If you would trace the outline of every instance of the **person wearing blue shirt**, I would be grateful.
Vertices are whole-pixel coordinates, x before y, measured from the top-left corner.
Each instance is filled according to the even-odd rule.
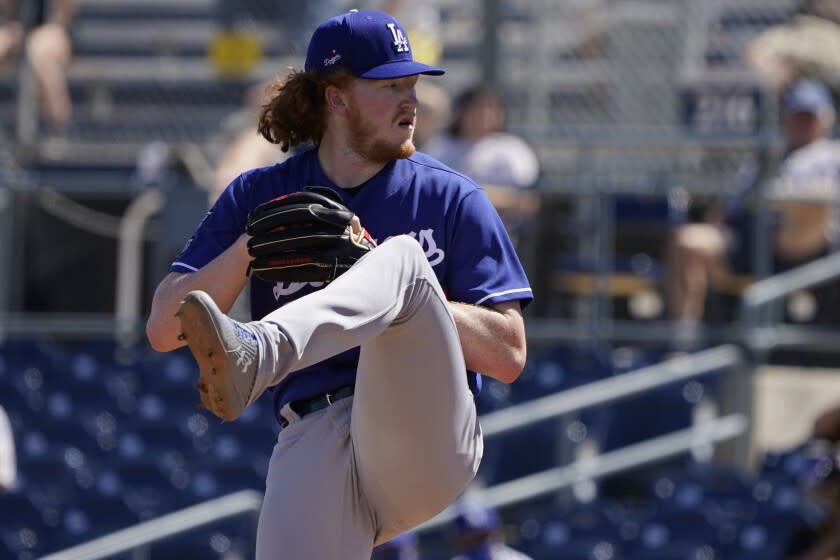
[[[257,534],[257,558],[317,558],[321,560],[370,557],[372,548],[434,516],[452,502],[474,477],[484,449],[474,401],[481,385],[480,372],[507,383],[516,379],[525,364],[526,348],[522,309],[533,299],[529,283],[498,215],[477,183],[414,149],[412,140],[417,106],[415,87],[420,74],[441,75],[444,70],[414,62],[406,32],[397,20],[383,13],[352,11],[322,23],[311,38],[303,71],[293,71],[273,85],[272,98],[264,107],[258,130],[269,140],[299,152],[282,163],[242,173],[219,197],[156,290],[146,332],[151,344],[159,352],[188,344],[200,367],[203,396],[224,405],[220,416],[229,421],[268,390],[281,428],[271,459]],[[310,185],[332,188],[355,214],[353,228],[359,233],[363,225],[379,245],[330,284],[267,282],[250,277],[251,323],[238,323],[225,315],[248,280],[246,217],[259,204]]]

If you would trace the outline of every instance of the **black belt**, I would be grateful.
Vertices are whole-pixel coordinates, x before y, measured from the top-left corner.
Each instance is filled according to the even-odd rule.
[[[339,388],[333,391],[323,393],[309,399],[304,399],[290,402],[289,406],[301,419],[307,415],[327,407],[338,401],[353,395],[355,387],[352,385],[347,385]],[[280,427],[285,428],[290,422],[281,416],[280,421]]]

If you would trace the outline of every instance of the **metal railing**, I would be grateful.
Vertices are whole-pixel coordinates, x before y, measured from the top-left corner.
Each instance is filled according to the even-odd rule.
[[[258,514],[263,499],[257,491],[244,490],[226,496],[208,501],[113,533],[80,545],[45,556],[40,560],[98,560],[133,550],[133,558],[137,560],[148,558],[148,547],[156,542],[181,533],[231,517],[246,514]]]
[[[742,377],[745,363],[742,349],[733,345],[724,345],[712,349],[685,355],[651,366],[505,409],[483,416],[481,422],[484,437],[491,437],[592,406],[614,402],[653,389],[728,368],[732,377]],[[658,461],[713,443],[734,438],[747,432],[749,427],[748,416],[738,411],[691,428],[654,438],[591,458],[530,475],[475,492],[475,498],[492,507],[507,506],[555,492],[585,480],[589,480]],[[434,529],[453,519],[457,509],[453,505],[434,518],[420,526],[419,530]]]
[[[737,376],[743,363],[742,350],[729,344],[671,360],[482,416],[480,420],[485,438],[489,438],[599,404],[606,404],[666,385],[729,368]],[[703,446],[737,436],[748,429],[745,415],[734,413],[700,425],[619,449],[594,458],[534,474],[479,491],[488,504],[495,506],[506,506],[562,489],[582,480],[592,479],[664,459]],[[261,496],[253,491],[242,491],[167,515],[48,556],[41,560],[97,560],[136,549],[135,558],[145,558],[148,546],[161,540],[225,518],[259,511]],[[451,507],[422,526],[421,530],[433,529],[451,519],[454,513]]]
[[[840,253],[835,253],[776,275],[757,281],[746,289],[742,296],[738,324],[741,338],[748,353],[748,366],[744,368],[744,374],[728,378],[722,390],[733,399],[732,407],[751,419],[753,414],[755,372],[770,350],[783,347],[805,349],[830,349],[837,351],[837,333],[833,330],[784,325],[782,304],[785,297],[797,291],[815,287],[840,278]],[[738,463],[748,464],[752,451],[752,434],[749,430],[735,440],[734,452]]]

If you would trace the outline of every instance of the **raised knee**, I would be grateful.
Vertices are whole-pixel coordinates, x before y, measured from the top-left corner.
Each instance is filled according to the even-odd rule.
[[[382,248],[388,247],[388,250],[396,253],[402,256],[406,256],[410,258],[426,260],[425,254],[419,242],[414,238],[407,234],[403,234],[390,238],[381,245]]]

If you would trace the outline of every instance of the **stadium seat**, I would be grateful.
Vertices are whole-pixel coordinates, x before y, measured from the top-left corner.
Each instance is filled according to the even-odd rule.
[[[277,441],[278,431],[275,424],[269,419],[263,419],[263,422],[243,423],[236,422],[219,426],[215,433],[215,440],[212,453],[219,459],[223,461],[228,459],[233,446],[238,447],[241,451],[249,456],[253,455],[270,456],[273,448]]]
[[[127,528],[139,522],[138,518],[120,498],[97,497],[84,499],[72,507],[65,509],[62,513],[60,527],[63,533],[62,538],[62,547],[73,546],[118,530]]]
[[[117,472],[123,483],[125,489],[124,500],[133,513],[140,519],[145,520],[173,510],[179,502],[179,493],[168,474],[156,464],[147,462],[121,463]]]
[[[549,421],[526,429],[513,431],[496,437],[486,445],[484,456],[477,475],[484,484],[491,485],[507,481],[553,467],[557,465],[558,451],[555,446],[557,439],[557,433],[560,428],[558,423]]]
[[[25,493],[16,492],[0,494],[0,557],[12,559],[38,557],[48,549],[50,537],[54,534],[53,530],[44,523],[41,513],[32,503]]]
[[[620,543],[614,540],[610,540],[589,536],[574,536],[568,540],[557,542],[547,542],[528,550],[528,553],[537,559],[568,560],[617,560],[624,558]]]
[[[254,557],[254,542],[255,528],[253,523],[247,520],[235,519],[225,523],[214,524],[208,528],[204,528],[157,543],[151,547],[151,557],[157,560],[179,560],[187,558],[198,558],[212,560],[246,560]]]

